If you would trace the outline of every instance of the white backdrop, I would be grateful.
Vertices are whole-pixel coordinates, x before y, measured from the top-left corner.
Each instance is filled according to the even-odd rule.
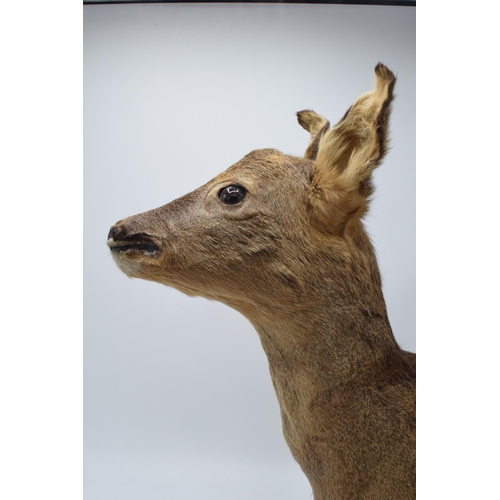
[[[202,184],[254,149],[270,147],[302,157],[309,135],[296,123],[295,112],[310,107],[335,123],[358,96],[372,88],[376,62],[381,61],[398,75],[392,121],[392,150],[376,174],[376,193],[366,223],[377,250],[392,327],[401,347],[415,351],[415,8],[406,7],[258,4],[155,4],[151,5],[84,6],[84,309],[85,499],[90,500],[128,499],[265,500],[307,500],[312,491],[282,438],[279,410],[258,336],[244,317],[221,304],[187,297],[161,285],[127,278],[115,267],[105,243],[109,227],[121,218],[165,204]]]

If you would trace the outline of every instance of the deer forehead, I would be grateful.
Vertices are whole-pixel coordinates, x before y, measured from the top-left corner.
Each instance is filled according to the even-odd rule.
[[[309,178],[312,167],[310,162],[301,158],[286,155],[275,149],[254,150],[242,159],[217,176],[214,181],[217,185],[227,183],[241,184],[250,191],[256,191],[271,185],[279,186],[290,182],[294,184],[301,184]]]

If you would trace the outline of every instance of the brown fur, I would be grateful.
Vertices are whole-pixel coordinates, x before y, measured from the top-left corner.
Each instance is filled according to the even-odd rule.
[[[121,220],[111,229],[108,242],[117,264],[129,276],[163,283],[190,295],[198,295],[221,301],[245,315],[256,328],[269,361],[271,376],[280,405],[285,438],[294,456],[311,483],[315,500],[350,499],[401,500],[415,498],[415,355],[401,350],[394,339],[387,315],[375,253],[361,222],[371,191],[371,173],[381,162],[387,150],[387,130],[395,76],[381,63],[375,68],[376,82],[374,90],[360,97],[332,129],[326,119],[309,110],[297,113],[299,122],[312,136],[304,158],[291,157],[272,149],[253,151],[223,173],[195,191],[160,208]],[[248,191],[243,201],[235,205],[224,205],[217,196],[227,185],[241,185]]]

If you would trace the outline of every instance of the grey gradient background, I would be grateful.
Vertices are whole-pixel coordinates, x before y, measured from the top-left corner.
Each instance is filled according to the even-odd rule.
[[[258,336],[245,318],[222,304],[187,297],[174,290],[153,283],[128,279],[115,267],[105,243],[109,226],[123,217],[160,206],[198,187],[253,149],[272,147],[301,157],[307,145],[309,135],[297,124],[294,112],[310,107],[335,123],[358,96],[372,88],[374,65],[381,60],[398,75],[391,127],[392,149],[375,176],[376,194],[365,222],[376,246],[388,309],[395,336],[404,349],[415,350],[415,9],[408,7],[324,5],[155,4],[153,5],[84,6],[84,404],[85,496],[86,500],[171,499],[249,500],[262,499],[305,500],[311,498],[311,489],[282,438],[279,410]]]

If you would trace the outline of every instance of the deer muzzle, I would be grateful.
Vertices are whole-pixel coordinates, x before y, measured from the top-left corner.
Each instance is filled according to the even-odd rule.
[[[159,246],[147,235],[143,233],[138,233],[130,232],[124,224],[117,223],[117,224],[111,227],[108,236],[107,244],[111,251],[115,253],[120,253],[139,252],[148,255],[154,255],[160,251]]]

